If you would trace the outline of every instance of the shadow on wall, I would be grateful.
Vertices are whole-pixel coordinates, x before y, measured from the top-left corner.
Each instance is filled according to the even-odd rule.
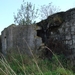
[[[2,54],[2,45],[1,38],[1,34],[0,36],[0,51]]]

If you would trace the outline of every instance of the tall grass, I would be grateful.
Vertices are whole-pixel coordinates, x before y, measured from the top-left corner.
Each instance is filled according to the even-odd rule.
[[[1,54],[0,65],[0,75],[75,75],[71,70],[69,70],[63,66],[58,57],[56,54],[54,54],[51,49],[49,49],[46,45],[45,48],[46,48],[51,52],[52,52],[52,55],[53,53],[53,59],[52,60],[44,59],[39,58],[33,54],[31,49],[27,43],[26,41],[25,41],[30,51],[32,56],[31,57],[27,55],[23,54],[20,53],[19,49],[15,51],[16,50],[11,50],[11,53],[7,53],[9,54],[5,57]]]
[[[66,69],[59,64],[59,60],[58,62],[55,56],[54,58],[56,59],[54,61],[56,62],[51,61],[47,59],[44,59],[44,60],[40,58],[35,57],[37,58],[35,58],[37,60],[33,60],[35,59],[33,58],[31,58],[28,56],[22,54],[20,58],[20,55],[17,54],[17,56],[14,52],[14,55],[11,56],[10,59],[6,58],[2,55],[2,58],[0,60],[0,75],[75,75],[73,72],[67,69]]]

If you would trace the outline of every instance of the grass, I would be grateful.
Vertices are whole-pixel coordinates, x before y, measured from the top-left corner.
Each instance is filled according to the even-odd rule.
[[[63,61],[64,58],[61,56],[60,55],[58,56],[55,54],[47,47],[44,48],[46,48],[51,52],[52,52],[53,55],[52,59],[51,60],[38,58],[38,56],[35,56],[32,52],[29,46],[28,47],[30,51],[32,56],[29,56],[25,54],[21,54],[19,50],[18,51],[12,50],[11,49],[11,53],[10,51],[6,57],[4,57],[1,53],[0,64],[0,75],[75,75],[72,70],[67,68],[69,66],[66,66],[67,64],[66,65],[65,60]]]

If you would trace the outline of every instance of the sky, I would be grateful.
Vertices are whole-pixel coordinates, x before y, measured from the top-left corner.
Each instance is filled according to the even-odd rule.
[[[0,0],[0,35],[2,30],[3,32],[4,28],[5,28],[12,24],[14,24],[14,15],[13,17],[14,13],[17,14],[18,10],[18,8],[19,10],[23,0]],[[24,0],[27,2],[32,2],[30,3],[35,4],[36,7],[40,7],[40,6],[45,4],[46,6],[47,4],[52,2],[53,5],[60,8],[61,11],[65,11],[71,8],[74,8],[75,6],[75,0]]]

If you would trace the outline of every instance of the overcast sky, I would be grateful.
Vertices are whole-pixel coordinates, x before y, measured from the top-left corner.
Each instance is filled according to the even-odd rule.
[[[0,0],[0,33],[1,35],[1,31],[5,28],[12,24],[13,22],[14,24],[14,19],[13,15],[15,15],[12,13],[17,13],[17,11],[20,7],[22,3],[22,0]],[[75,6],[75,0],[26,0],[24,1],[31,2],[33,3],[31,4],[35,4],[36,7],[40,7],[40,6],[45,4],[46,5],[51,2],[52,2],[54,6],[58,7],[62,10],[60,11],[65,11],[71,8],[74,8]]]

